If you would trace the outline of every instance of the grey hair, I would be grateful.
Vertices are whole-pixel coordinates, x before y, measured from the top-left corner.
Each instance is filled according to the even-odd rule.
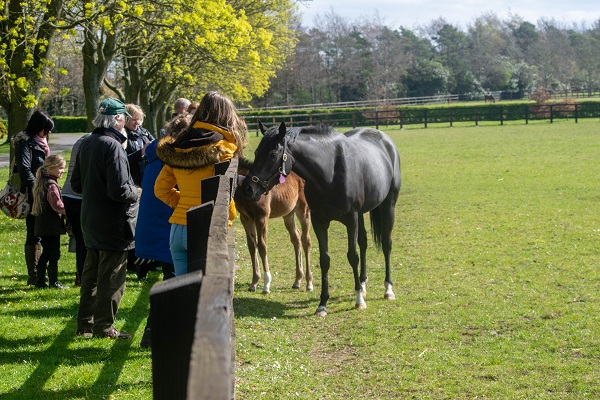
[[[184,110],[191,104],[190,100],[189,100],[185,98],[178,98],[174,103],[174,110]]]
[[[99,128],[106,128],[106,129],[117,126],[119,122],[117,120],[117,115],[111,115],[97,114],[92,123],[94,127]],[[121,116],[121,120],[124,120],[126,114],[117,114]]]

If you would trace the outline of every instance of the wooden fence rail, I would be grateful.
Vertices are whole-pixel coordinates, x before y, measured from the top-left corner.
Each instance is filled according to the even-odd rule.
[[[238,160],[234,158],[229,162],[216,166],[216,173],[224,173],[202,181],[202,204],[189,210],[187,215],[188,227],[188,273],[156,284],[150,290],[151,308],[153,391],[154,399],[233,399],[235,395],[234,369],[235,363],[235,334],[233,304],[235,245],[234,230],[228,227],[230,201],[235,190]]]
[[[547,120],[551,123],[559,119],[569,119],[577,123],[580,118],[600,118],[600,102],[588,102],[586,103],[528,104],[493,104],[473,106],[452,106],[433,108],[411,108],[376,110],[342,111],[333,110],[326,113],[302,113],[279,115],[245,115],[244,118],[250,130],[255,130],[258,136],[258,121],[266,125],[277,124],[283,121],[289,126],[302,126],[313,125],[321,123],[329,125],[350,126],[354,128],[358,126],[392,126],[397,125],[401,128],[408,125],[422,125],[426,128],[431,123],[444,123],[450,126],[458,122],[478,124],[483,121],[500,123],[502,125],[507,121],[522,121],[526,124],[533,120]]]

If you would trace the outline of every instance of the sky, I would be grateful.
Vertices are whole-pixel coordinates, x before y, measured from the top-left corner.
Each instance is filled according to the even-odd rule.
[[[447,22],[464,27],[486,12],[492,12],[502,19],[506,19],[511,14],[516,14],[535,25],[540,18],[553,19],[570,27],[574,22],[579,25],[583,22],[588,26],[600,18],[600,0],[450,0],[313,0],[299,6],[304,26],[312,26],[314,22],[314,17],[318,14],[322,16],[332,11],[337,15],[353,20],[363,17],[372,18],[378,14],[384,25],[393,28],[403,27],[411,29],[417,26],[422,26],[442,16]]]

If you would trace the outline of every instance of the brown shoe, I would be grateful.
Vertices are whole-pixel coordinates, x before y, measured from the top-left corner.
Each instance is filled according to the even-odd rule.
[[[100,334],[94,334],[94,337],[97,337],[102,338],[107,337],[113,339],[123,339],[128,340],[126,339],[131,339],[131,335],[127,333],[122,333],[117,330],[118,329],[112,328],[108,331]]]
[[[79,336],[81,336],[85,338],[91,338],[93,335],[92,331],[89,329],[78,329],[76,333]]]

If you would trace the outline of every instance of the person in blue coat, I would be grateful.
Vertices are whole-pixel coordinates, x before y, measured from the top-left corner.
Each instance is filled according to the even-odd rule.
[[[162,268],[164,281],[175,276],[174,267],[169,245],[169,240],[171,225],[168,221],[174,210],[156,197],[154,193],[154,187],[156,179],[165,164],[156,156],[156,146],[159,141],[155,140],[143,147],[143,158],[146,163],[142,180],[142,189],[135,236],[135,254],[141,270],[149,261],[154,261],[160,264]],[[171,135],[181,131],[181,127],[189,124],[193,115],[185,113],[174,118],[166,128],[166,134]],[[145,348],[151,347],[151,340],[150,317],[148,317],[147,324],[140,345]]]

